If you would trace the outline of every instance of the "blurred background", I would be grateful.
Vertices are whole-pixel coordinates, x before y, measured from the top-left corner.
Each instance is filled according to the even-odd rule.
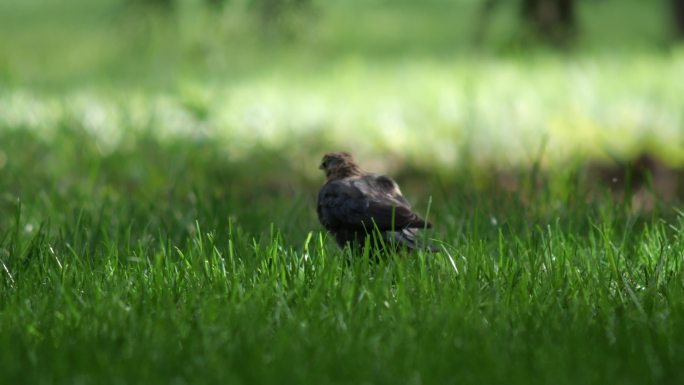
[[[448,176],[468,169],[476,180],[493,174],[476,170],[496,170],[503,186],[510,185],[503,170],[561,170],[589,164],[587,173],[612,180],[615,165],[632,163],[672,179],[684,159],[684,0],[335,0],[0,0],[0,131],[4,131],[5,144],[0,143],[0,169],[27,153],[12,155],[9,148],[37,143],[55,152],[71,136],[79,143],[66,145],[106,157],[112,154],[136,154],[150,148],[179,143],[208,145],[225,162],[260,162],[254,173],[287,168],[307,180],[320,179],[316,165],[324,151],[351,150],[370,167],[392,173],[428,170]],[[50,163],[67,165],[75,159],[66,149]],[[15,162],[17,173],[31,161]],[[669,186],[671,196],[680,187]]]

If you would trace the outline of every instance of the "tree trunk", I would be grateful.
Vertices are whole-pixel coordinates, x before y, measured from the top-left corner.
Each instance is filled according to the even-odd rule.
[[[675,25],[675,31],[678,39],[684,39],[684,0],[670,0],[671,5],[671,9]]]
[[[555,43],[563,43],[570,39],[576,28],[575,5],[574,0],[522,0],[522,15],[525,20],[539,36]],[[677,2],[682,2],[679,0],[671,0]]]

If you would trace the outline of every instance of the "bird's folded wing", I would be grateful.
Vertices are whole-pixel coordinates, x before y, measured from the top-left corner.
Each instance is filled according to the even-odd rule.
[[[384,198],[380,195],[370,194],[364,192],[352,184],[341,181],[328,183],[320,192],[318,199],[318,213],[322,223],[327,227],[334,228],[348,226],[346,227],[364,228],[369,231],[376,227],[383,231],[413,227],[417,228],[431,226],[408,208],[395,200]]]
[[[394,231],[386,231],[383,233],[384,241],[390,243],[395,242],[412,250],[421,249],[434,252],[439,251],[439,249],[426,240],[419,240],[418,237],[416,228],[405,228],[405,229]]]

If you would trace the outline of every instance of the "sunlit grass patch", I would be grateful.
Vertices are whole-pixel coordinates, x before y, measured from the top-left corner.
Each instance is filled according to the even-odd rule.
[[[312,73],[300,74],[287,68],[238,81],[181,81],[173,92],[138,89],[73,89],[60,96],[22,88],[5,89],[0,97],[2,127],[29,129],[41,136],[53,137],[55,128],[64,123],[80,125],[97,140],[103,151],[109,151],[142,132],[149,132],[161,139],[168,137],[204,138],[221,142],[230,155],[246,154],[254,146],[282,149],[309,142],[315,151],[306,159],[316,158],[328,147],[351,149],[366,156],[373,154],[393,154],[417,162],[455,168],[466,163],[527,166],[540,155],[543,167],[562,165],[578,157],[597,158],[628,158],[642,152],[655,152],[669,163],[681,164],[682,88],[675,86],[684,64],[680,53],[660,56],[636,56],[624,61],[609,57],[561,58],[552,56],[524,59],[499,60],[455,58],[448,61],[416,60],[393,64],[382,64],[353,59]]]

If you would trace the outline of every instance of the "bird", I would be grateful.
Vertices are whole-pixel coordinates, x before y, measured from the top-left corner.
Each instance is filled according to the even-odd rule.
[[[363,248],[367,239],[380,250],[391,244],[394,249],[404,248],[409,250],[422,249],[430,251],[437,251],[433,246],[421,242],[417,239],[418,229],[431,228],[432,224],[414,212],[395,181],[384,175],[377,175],[363,170],[348,152],[332,152],[324,155],[319,168],[325,172],[326,181],[318,193],[317,202],[317,213],[320,222],[325,229],[334,236],[336,243],[343,248],[348,244],[356,248]],[[369,237],[376,231],[381,235],[381,239]]]

